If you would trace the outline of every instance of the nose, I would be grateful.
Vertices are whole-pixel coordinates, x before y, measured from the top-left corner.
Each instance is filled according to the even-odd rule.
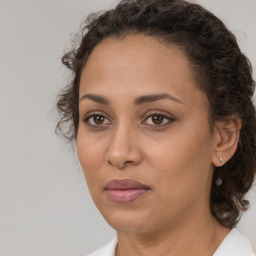
[[[138,140],[136,143],[136,137],[132,132],[130,128],[122,126],[118,127],[120,128],[117,127],[111,136],[108,149],[106,150],[105,159],[110,165],[119,169],[123,169],[129,166],[132,166],[140,164],[142,160],[142,153],[140,149],[139,150]]]

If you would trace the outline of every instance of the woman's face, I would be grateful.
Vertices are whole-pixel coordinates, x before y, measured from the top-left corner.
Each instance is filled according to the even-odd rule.
[[[91,54],[81,76],[79,96],[79,109],[80,117],[77,141],[77,152],[92,197],[99,210],[112,227],[120,231],[136,233],[150,232],[161,228],[179,225],[187,221],[199,218],[206,213],[210,215],[209,204],[209,198],[212,174],[212,161],[214,153],[214,134],[210,131],[208,115],[209,105],[206,97],[196,86],[187,58],[179,48],[175,45],[167,47],[154,39],[140,35],[131,35],[123,39],[109,38],[100,43]]]

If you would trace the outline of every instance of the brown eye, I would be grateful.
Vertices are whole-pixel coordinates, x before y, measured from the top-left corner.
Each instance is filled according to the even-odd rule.
[[[146,119],[143,122],[143,124],[145,124],[153,126],[160,126],[158,127],[162,126],[167,125],[171,123],[176,120],[172,117],[168,116],[164,114],[157,113],[153,113],[155,114],[148,115]]]
[[[94,123],[98,125],[100,125],[104,123],[105,117],[104,117],[101,115],[95,115],[93,118]]]
[[[91,126],[99,126],[108,125],[112,123],[104,116],[100,114],[93,114],[91,115],[90,115],[84,118],[83,122],[84,122]]]
[[[163,123],[164,119],[164,117],[160,115],[153,115],[152,117],[152,121],[154,124],[158,124],[158,125]]]

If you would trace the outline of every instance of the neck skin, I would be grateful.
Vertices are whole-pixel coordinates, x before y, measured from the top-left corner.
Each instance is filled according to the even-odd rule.
[[[195,256],[199,255],[212,256],[218,247],[230,230],[220,225],[211,214],[209,209],[202,209],[202,211],[198,213],[198,211],[193,214],[191,211],[189,216],[180,216],[175,225],[167,225],[159,230],[143,234],[128,233],[120,231],[117,232],[118,239],[118,243],[115,256],[131,256],[129,255],[142,256],[154,255],[163,256],[182,256],[186,255]]]

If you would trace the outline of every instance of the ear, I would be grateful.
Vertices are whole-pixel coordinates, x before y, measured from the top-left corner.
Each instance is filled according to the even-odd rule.
[[[227,120],[223,121],[218,121],[215,123],[214,132],[214,149],[212,159],[212,163],[217,167],[221,166],[231,159],[234,154],[235,154],[237,147],[238,142],[239,140],[241,125],[241,119],[234,117],[232,117]]]

